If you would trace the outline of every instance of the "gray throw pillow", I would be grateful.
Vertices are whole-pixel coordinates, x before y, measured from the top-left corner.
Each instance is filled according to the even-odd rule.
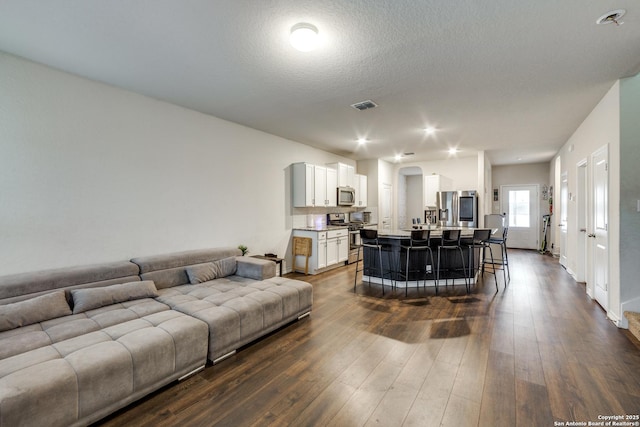
[[[237,261],[235,257],[228,257],[214,262],[214,264],[216,271],[216,277],[220,278],[236,274],[237,268]]]
[[[71,314],[71,310],[65,296],[64,291],[57,291],[23,301],[4,305],[0,305],[0,331],[4,331],[44,321],[53,319]]]
[[[122,302],[146,298],[154,298],[158,296],[157,290],[153,281],[149,280],[145,281],[133,282],[102,287],[71,290],[74,306],[73,313],[81,313],[90,310]]]
[[[216,279],[217,275],[216,274],[217,270],[213,263],[204,263],[206,264],[201,264],[190,266],[185,269],[191,284],[197,284]]]

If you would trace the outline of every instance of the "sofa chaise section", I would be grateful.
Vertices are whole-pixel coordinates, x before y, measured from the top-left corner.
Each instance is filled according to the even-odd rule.
[[[206,363],[208,328],[204,322],[174,310],[154,299],[157,293],[154,283],[141,281],[93,288],[91,278],[102,280],[102,266],[94,266],[98,270],[95,276],[85,272],[90,288],[85,289],[75,280],[65,280],[62,271],[56,271],[60,283],[74,283],[70,299],[59,289],[33,298],[0,305],[0,426],[81,426],[90,424],[167,384],[203,367]],[[31,281],[37,289],[41,273],[25,274],[22,283],[11,277],[10,283],[28,290]],[[68,304],[69,299],[76,303],[73,307]],[[76,268],[69,273],[75,278]],[[0,277],[0,288],[5,281]]]
[[[215,362],[231,354],[240,347],[253,341],[276,329],[310,313],[312,306],[312,287],[309,283],[275,276],[275,262],[240,256],[241,252],[234,248],[215,248],[131,259],[140,267],[140,275],[143,280],[153,280],[158,288],[159,296],[158,300],[177,310],[206,322],[209,327],[209,350],[208,359]]]

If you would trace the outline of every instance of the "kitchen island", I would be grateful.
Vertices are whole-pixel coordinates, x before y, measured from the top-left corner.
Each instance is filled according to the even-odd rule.
[[[436,283],[435,278],[438,261],[438,247],[441,242],[441,237],[444,230],[456,229],[461,231],[461,244],[464,260],[464,268],[458,252],[456,254],[450,253],[442,259],[440,278],[438,285],[439,289],[443,284],[456,285],[475,284],[482,255],[479,248],[475,248],[470,252],[469,245],[472,241],[474,231],[481,228],[421,226],[431,231],[431,247],[433,254],[433,260],[435,265],[431,265],[428,255],[428,251],[416,251],[412,253],[409,268],[409,277],[405,281],[406,257],[406,250],[402,250],[401,246],[409,246],[411,230],[378,230],[378,241],[383,247],[382,259],[384,274],[384,286],[391,285],[401,288],[423,286],[425,274],[427,275],[426,286],[435,287]],[[379,260],[376,250],[368,247],[363,247],[363,260],[364,268],[363,281],[381,284],[383,281],[378,268]]]

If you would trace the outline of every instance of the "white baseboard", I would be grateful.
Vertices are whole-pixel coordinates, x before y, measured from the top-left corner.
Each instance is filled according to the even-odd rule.
[[[607,311],[607,317],[619,328],[620,328],[628,329],[628,323],[625,317],[624,322],[614,313],[610,311]],[[626,322],[626,326],[621,325]]]
[[[590,287],[587,284],[586,288],[585,286],[586,292],[590,299],[593,300],[595,299],[595,297]]]

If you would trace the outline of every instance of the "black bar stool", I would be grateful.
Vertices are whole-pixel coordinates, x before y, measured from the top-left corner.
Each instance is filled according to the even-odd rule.
[[[385,271],[382,254],[383,249],[389,249],[387,245],[380,244],[378,238],[378,231],[370,229],[361,229],[360,231],[361,245],[358,246],[358,250],[354,282],[354,293],[356,292],[357,278],[359,272],[363,272],[363,275],[370,276],[370,272],[379,272],[382,283],[382,292],[384,296],[384,277]],[[364,251],[364,248],[369,248],[372,252],[375,251],[375,256],[369,258],[369,265],[365,264],[363,256],[362,263],[363,265],[361,269],[358,268],[361,256],[361,251]],[[386,271],[390,274],[391,279],[393,285],[391,270],[387,269]]]
[[[461,236],[460,230],[453,229],[449,230],[443,230],[441,240],[438,249],[438,256],[436,280],[436,295],[442,270],[446,270],[447,276],[448,276],[455,272],[456,268],[450,266],[448,254],[445,259],[445,267],[443,268],[442,250],[446,254],[452,251],[459,253],[466,290],[469,294],[469,286],[462,247],[460,242]],[[445,288],[448,283],[448,277],[445,277]],[[455,275],[453,278],[455,286]]]
[[[494,264],[493,252],[489,241],[491,237],[491,229],[476,229],[470,242],[466,246],[469,251],[468,264],[469,278],[475,277],[477,270],[481,269],[483,279],[484,277],[484,267],[485,263]],[[476,270],[475,253],[475,249],[480,249],[480,254],[478,268]],[[491,261],[486,261],[486,250],[489,249],[490,257]],[[496,279],[496,291],[498,291],[498,287],[497,278]],[[495,278],[495,272],[493,272],[494,276]]]
[[[510,275],[508,258],[506,242],[507,242],[508,228],[506,225],[503,229],[502,234],[498,236],[492,236],[488,241],[489,244],[495,244],[500,246],[501,254],[500,260],[494,260],[493,257],[490,263],[485,260],[485,264],[491,264],[494,275],[496,270],[503,269],[503,275],[505,286],[510,280]],[[483,274],[484,272],[484,265],[483,267]]]
[[[412,230],[409,243],[408,245],[401,245],[400,249],[401,253],[406,250],[406,263],[404,272],[398,271],[398,275],[405,278],[405,296],[408,296],[408,284],[410,272],[418,273],[415,281],[419,284],[419,275],[424,281],[424,286],[426,290],[426,280],[429,275],[435,280],[435,267],[432,249],[431,248],[430,230]],[[419,259],[412,258],[412,254],[420,255]],[[412,263],[416,268],[410,269]],[[436,291],[437,289],[437,281],[436,283]]]

